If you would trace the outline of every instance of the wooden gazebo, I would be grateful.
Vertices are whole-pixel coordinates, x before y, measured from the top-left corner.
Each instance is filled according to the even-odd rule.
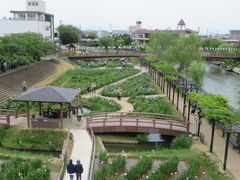
[[[80,89],[63,88],[51,86],[47,86],[45,87],[35,88],[22,94],[22,95],[14,99],[14,101],[17,101],[26,102],[27,114],[27,123],[28,127],[49,128],[63,128],[63,104],[68,104],[70,108],[71,103],[74,99],[80,92]],[[60,104],[60,114],[59,119],[49,118],[45,117],[44,116],[43,121],[39,121],[35,118],[30,118],[29,102],[38,102],[39,104],[39,114],[42,113],[42,103],[56,103]]]

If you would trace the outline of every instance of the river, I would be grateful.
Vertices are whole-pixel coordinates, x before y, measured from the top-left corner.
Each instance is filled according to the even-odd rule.
[[[229,104],[235,108],[239,107],[238,106],[237,104],[238,98],[239,97],[237,97],[240,90],[240,76],[232,72],[225,71],[225,70],[215,65],[211,64],[207,64],[206,67],[206,74],[203,81],[203,89],[207,91],[208,93],[217,94],[225,96],[229,100]]]

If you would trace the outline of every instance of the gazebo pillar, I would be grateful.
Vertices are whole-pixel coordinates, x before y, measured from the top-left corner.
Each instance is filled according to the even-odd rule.
[[[29,129],[30,127],[30,115],[29,106],[29,102],[26,102],[27,114],[27,125]]]
[[[60,128],[63,129],[63,105],[64,104],[60,103]]]
[[[42,104],[43,103],[39,102],[39,116],[41,113],[43,117],[42,110]]]

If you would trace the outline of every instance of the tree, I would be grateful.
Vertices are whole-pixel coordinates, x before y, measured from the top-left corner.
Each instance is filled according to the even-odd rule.
[[[203,78],[206,73],[205,66],[204,62],[199,62],[193,61],[195,62],[191,63],[187,70],[187,74],[190,79],[198,86],[201,87],[203,83]]]
[[[87,38],[90,39],[96,39],[97,34],[95,33],[91,33],[87,35]]]
[[[76,43],[77,43],[81,35],[81,31],[77,28],[71,25],[62,25],[58,27],[58,30],[61,42],[65,45],[65,44]]]
[[[99,45],[105,47],[105,49],[109,50],[108,49],[108,47],[113,45],[114,43],[114,39],[110,36],[103,36],[105,37],[101,37],[99,40]]]
[[[151,35],[150,38],[149,47],[148,51],[155,56],[160,57],[165,50],[169,48],[176,43],[176,41],[178,37],[177,35],[174,35],[170,33],[164,32],[160,33],[156,33]]]

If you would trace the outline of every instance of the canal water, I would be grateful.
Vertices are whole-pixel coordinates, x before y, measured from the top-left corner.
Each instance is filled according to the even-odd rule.
[[[204,78],[203,85],[203,89],[207,91],[208,93],[217,94],[225,96],[229,100],[229,104],[235,108],[238,108],[238,103],[237,105],[239,91],[240,91],[240,76],[234,73],[235,72],[230,72],[226,71],[218,66],[211,64],[207,64],[206,67],[206,74]],[[240,100],[240,95],[239,98]]]

